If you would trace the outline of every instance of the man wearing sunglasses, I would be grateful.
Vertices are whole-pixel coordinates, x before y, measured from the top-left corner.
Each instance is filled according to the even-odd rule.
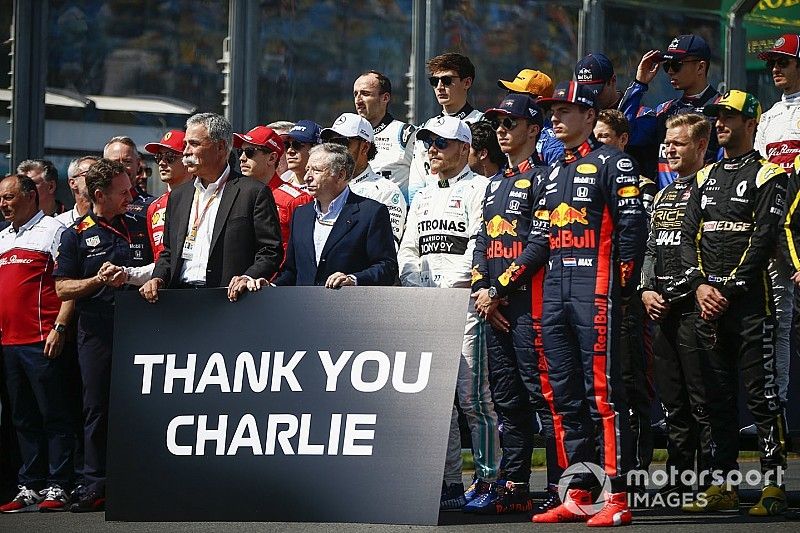
[[[418,133],[418,140],[428,147],[429,159],[438,181],[426,186],[416,196],[409,215],[408,227],[397,254],[402,286],[421,287],[465,288],[470,286],[470,270],[476,235],[482,223],[482,203],[488,179],[472,172],[467,163],[472,137],[468,126],[459,119],[448,116],[429,120]],[[497,416],[493,408],[487,375],[487,357],[484,331],[485,325],[471,304],[466,314],[466,325],[460,354],[457,384],[457,399],[465,415],[471,432],[476,475],[475,489],[469,492],[471,498],[497,479],[500,459]],[[453,405],[440,506],[440,510],[461,510],[468,502],[462,481],[461,443],[457,408]]]
[[[468,123],[479,120],[482,115],[480,111],[474,109],[468,101],[468,92],[475,81],[475,66],[468,57],[455,53],[446,53],[427,60],[427,67],[429,74],[428,80],[433,90],[438,103],[442,106],[442,112],[432,118],[438,118],[444,116],[454,116]],[[414,194],[432,180],[430,165],[427,155],[427,151],[421,142],[415,142],[413,159],[411,164],[408,187],[408,203],[412,202]]]
[[[306,191],[306,185],[304,179],[309,156],[309,149],[320,142],[320,126],[311,120],[300,120],[282,137],[284,142],[285,157],[288,169],[281,175],[281,179],[302,190]]]
[[[330,142],[345,146],[348,150],[355,163],[353,175],[349,183],[350,189],[358,195],[375,200],[387,206],[389,213],[395,242],[395,246],[399,246],[405,226],[407,207],[406,200],[397,184],[390,180],[376,174],[372,169],[370,162],[376,155],[378,151],[374,143],[374,132],[370,123],[360,115],[352,113],[344,113],[336,119],[331,127],[323,129],[320,135],[322,142]]]
[[[776,41],[771,49],[759,54],[772,76],[775,87],[782,92],[781,100],[762,115],[756,133],[755,148],[772,163],[779,164],[787,173],[791,173],[793,160],[800,154],[800,36],[793,34],[785,34]],[[776,354],[778,369],[778,381],[781,398],[785,403],[788,397],[789,365],[791,353],[791,334],[794,294],[793,283],[800,281],[800,259],[787,250],[788,254],[779,255],[770,267],[778,324]]]
[[[541,337],[542,270],[537,271],[531,266],[532,248],[528,247],[529,235],[537,231],[546,235],[548,220],[538,209],[540,183],[547,170],[537,153],[536,147],[543,125],[543,112],[529,94],[511,93],[495,108],[488,110],[485,117],[494,129],[501,149],[507,159],[506,169],[492,179],[485,193],[483,220],[473,258],[472,286],[476,310],[491,326],[487,331],[491,390],[497,411],[503,422],[503,462],[506,475],[502,483],[495,485],[467,506],[467,510],[486,513],[531,512],[538,514],[559,504],[557,485],[561,474],[556,457],[552,414],[543,396]],[[548,497],[534,508],[529,490],[534,433],[540,433],[546,438]]]
[[[170,193],[172,189],[190,180],[191,176],[182,161],[183,154],[184,132],[180,130],[171,130],[166,132],[160,141],[146,144],[144,148],[147,152],[153,154],[158,165],[160,180],[167,185],[168,190],[147,207],[147,227],[155,262],[163,249],[163,237],[166,209]]]
[[[513,81],[498,80],[497,84],[500,88],[505,89],[511,94],[516,93],[529,95],[535,99],[551,97],[553,93],[554,87],[551,77],[541,71],[530,69],[523,69],[517,75]],[[548,119],[546,119],[537,142],[536,150],[540,158],[547,164],[553,163],[563,154],[564,148],[563,143],[556,138]]]
[[[547,257],[550,264],[544,279],[542,335],[549,384],[552,388],[552,412],[560,427],[555,431],[559,462],[563,467],[589,461],[602,466],[609,478],[610,490],[601,509],[592,508],[592,490],[598,481],[591,475],[573,477],[564,504],[532,518],[539,523],[586,521],[589,526],[627,525],[632,519],[627,500],[627,473],[632,463],[631,437],[618,353],[621,318],[626,301],[635,291],[634,275],[643,256],[647,233],[646,216],[642,203],[637,165],[628,155],[611,146],[600,143],[592,134],[597,118],[596,92],[574,81],[565,81],[557,86],[553,97],[538,102],[551,108],[554,132],[566,145],[564,157],[555,164],[545,180],[543,202],[539,209],[549,214],[549,232],[545,237],[536,236],[536,266],[540,266]]]
[[[675,174],[670,169],[664,154],[663,142],[666,134],[666,120],[671,116],[688,112],[701,114],[704,106],[713,102],[721,96],[708,82],[708,73],[711,56],[710,46],[699,35],[680,35],[672,40],[665,52],[650,50],[644,54],[638,67],[635,79],[626,91],[618,107],[625,115],[631,125],[631,132],[628,150],[641,164],[643,174],[656,180],[660,190],[675,179]],[[660,64],[669,78],[672,88],[682,92],[682,97],[666,101],[652,108],[642,106],[641,101],[658,72]],[[706,163],[717,160],[718,147],[716,139],[713,135],[706,154]]]
[[[291,183],[285,182],[277,174],[277,166],[284,152],[284,143],[280,136],[271,128],[264,126],[257,126],[245,134],[233,133],[233,142],[239,156],[240,168],[243,175],[254,179],[266,185],[272,192],[278,212],[284,253],[288,245],[292,218],[296,208],[311,201],[311,196]]]
[[[740,378],[747,393],[747,404],[755,422],[761,454],[761,468],[765,481],[761,499],[748,513],[752,516],[764,516],[782,513],[787,506],[779,472],[786,467],[785,433],[786,427],[776,379],[774,303],[770,297],[767,263],[775,250],[786,197],[787,176],[780,166],[763,160],[753,146],[754,133],[761,113],[760,102],[750,93],[732,90],[717,103],[705,107],[705,114],[716,118],[716,133],[724,154],[722,160],[698,172],[682,221],[681,254],[687,284],[694,291],[700,315],[695,328],[698,336],[707,338],[704,348],[710,367],[705,379],[711,394],[708,402],[713,443],[712,468],[721,472],[724,482],[715,482],[694,502],[682,508],[689,513],[739,509],[738,495],[728,476],[738,469],[739,427],[736,405]]]

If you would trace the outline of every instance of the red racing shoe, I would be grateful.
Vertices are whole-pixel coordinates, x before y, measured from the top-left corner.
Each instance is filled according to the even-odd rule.
[[[569,489],[565,501],[556,507],[543,513],[532,516],[531,521],[535,523],[553,523],[584,522],[590,519],[590,515],[581,512],[581,508],[585,508],[594,504],[591,492],[583,489]]]
[[[587,521],[587,526],[592,527],[610,527],[615,526],[630,525],[632,520],[632,514],[628,505],[627,496],[627,492],[617,492],[619,493],[606,494],[606,500],[602,509]]]

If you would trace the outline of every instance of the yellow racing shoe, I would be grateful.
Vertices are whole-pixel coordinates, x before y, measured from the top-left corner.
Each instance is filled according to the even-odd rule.
[[[739,511],[739,500],[737,492],[722,485],[712,485],[704,492],[699,493],[695,501],[682,506],[682,511],[690,513],[699,513],[716,512],[735,511]]]
[[[781,515],[787,510],[787,504],[785,492],[782,488],[774,485],[767,485],[763,490],[759,501],[749,510],[748,515],[757,517]]]

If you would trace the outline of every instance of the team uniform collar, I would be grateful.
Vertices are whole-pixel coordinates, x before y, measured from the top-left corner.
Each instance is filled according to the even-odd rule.
[[[696,105],[700,103],[706,102],[716,91],[708,84],[699,94],[693,95],[684,95],[681,97],[681,101],[689,104]]]
[[[15,230],[12,223],[8,228],[11,233],[21,234],[35,226],[41,219],[45,216],[43,211],[39,210],[30,220],[20,226],[19,229]]]
[[[365,180],[373,174],[370,163],[368,164],[362,173],[357,176],[353,177],[350,181],[351,184],[356,184],[361,182]]]
[[[459,119],[464,120],[468,115],[474,111],[474,107],[467,101],[464,106],[457,112],[451,115]],[[448,115],[444,111],[437,116],[443,116]]]
[[[374,134],[377,134],[384,130],[390,124],[394,121],[394,117],[387,111],[385,115],[374,129]]]
[[[733,158],[723,158],[720,162],[724,170],[737,170],[743,166],[760,157],[760,153],[754,149],[744,154]]]
[[[568,164],[584,157],[594,150],[602,146],[601,142],[597,140],[593,134],[591,134],[588,139],[576,147],[572,148],[565,148],[564,153],[561,159],[562,162]]]
[[[541,160],[536,152],[535,152],[524,161],[517,165],[513,167],[509,167],[504,170],[503,173],[504,176],[508,177],[523,173],[528,171],[535,166],[540,166],[544,164]]]
[[[793,104],[800,103],[800,91],[788,95],[784,94],[782,95],[781,100],[785,103],[789,104]]]
[[[455,176],[448,179],[442,179],[437,181],[439,188],[448,188],[450,187],[468,175],[471,171],[470,167],[467,164],[460,173]]]

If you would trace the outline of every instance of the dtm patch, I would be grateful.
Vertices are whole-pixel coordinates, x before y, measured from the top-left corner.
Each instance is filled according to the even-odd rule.
[[[462,255],[465,254],[469,240],[469,237],[441,234],[432,234],[430,235],[424,235],[419,238],[419,245],[420,255],[435,254],[439,253],[444,254]]]

